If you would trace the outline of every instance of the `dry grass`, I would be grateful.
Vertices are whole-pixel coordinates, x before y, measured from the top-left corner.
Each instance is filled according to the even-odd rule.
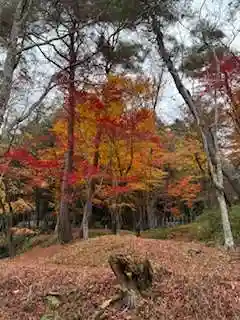
[[[94,312],[103,301],[115,294],[117,289],[114,277],[107,263],[109,254],[115,252],[125,252],[136,255],[146,256],[152,261],[155,271],[155,279],[151,296],[140,301],[136,310],[132,312],[121,310],[116,306],[107,310],[105,319],[155,319],[169,320],[173,319],[220,320],[240,320],[240,268],[239,261],[231,262],[227,253],[213,248],[209,248],[197,243],[184,243],[172,241],[150,240],[137,238],[133,236],[103,236],[83,242],[78,242],[65,246],[53,246],[49,248],[36,248],[12,261],[8,260],[0,263],[0,319],[31,320],[39,320],[40,316],[49,312],[44,298],[49,291],[59,291],[61,303],[60,307],[54,312],[63,320],[90,320]],[[169,272],[168,276],[162,276],[162,267],[166,268]]]

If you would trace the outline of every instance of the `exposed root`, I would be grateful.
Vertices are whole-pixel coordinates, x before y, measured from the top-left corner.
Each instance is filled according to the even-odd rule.
[[[106,309],[118,301],[122,300],[123,296],[123,294],[121,293],[117,295],[116,295],[110,299],[107,300],[103,302],[99,309],[94,314],[92,320],[98,320],[102,319],[102,315],[103,316]]]
[[[123,313],[127,310],[136,308],[138,298],[145,290],[150,288],[152,284],[153,275],[153,271],[150,263],[147,259],[143,259],[140,261],[136,261],[127,255],[119,254],[109,256],[109,263],[117,279],[121,289],[121,293],[110,299],[105,301],[100,307],[100,309],[93,315],[93,320],[103,319],[105,310],[116,302],[120,300],[124,309]]]
[[[124,296],[122,301],[125,308],[125,310],[131,309],[135,309],[135,308],[137,304],[137,300],[138,296],[135,290],[127,290],[124,292]]]
[[[137,304],[137,300],[138,296],[135,290],[130,290],[122,289],[120,293],[109,299],[104,301],[99,308],[94,314],[92,320],[99,320],[104,318],[105,317],[104,314],[107,308],[108,308],[113,305],[117,302],[121,302],[121,303],[124,308],[123,312],[124,312],[130,309],[134,309],[135,308]]]

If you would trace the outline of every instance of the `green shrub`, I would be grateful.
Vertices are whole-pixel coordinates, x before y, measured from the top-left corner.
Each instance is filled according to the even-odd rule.
[[[153,229],[145,231],[141,233],[142,237],[146,238],[159,239],[167,239],[170,233],[170,228],[161,228],[157,229]]]
[[[162,228],[158,229],[148,230],[142,233],[142,236],[146,238],[163,239],[171,239],[191,241],[200,241],[204,242],[209,245],[220,245],[224,244],[223,229],[222,230],[221,213],[217,210],[208,210],[198,218],[198,220],[193,223],[185,225],[176,226],[171,228]],[[231,209],[229,213],[233,236],[236,244],[239,245],[240,243],[240,206],[236,206]]]
[[[201,231],[199,235],[199,240],[202,241],[211,241],[218,244],[223,244],[224,242],[223,231],[220,212],[217,210],[209,210],[203,215],[199,217],[198,224],[200,225]],[[235,242],[239,244],[240,238],[240,206],[235,206],[229,212],[230,224],[231,222],[232,231]]]

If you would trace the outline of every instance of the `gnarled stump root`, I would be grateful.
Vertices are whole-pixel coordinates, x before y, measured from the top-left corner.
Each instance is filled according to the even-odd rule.
[[[135,259],[127,255],[121,254],[116,254],[109,257],[109,263],[122,289],[123,295],[124,296],[123,301],[124,305],[128,308],[133,308],[136,306],[137,298],[144,291],[150,288],[152,284],[153,278],[153,270],[151,265],[148,259]]]
[[[121,301],[122,305],[127,309],[133,309],[136,307],[138,298],[147,290],[152,286],[153,276],[153,270],[149,260],[147,259],[139,259],[133,258],[128,255],[122,254],[114,254],[109,257],[109,263],[111,268],[114,273],[121,288],[121,293],[117,295],[111,299],[105,301],[100,307],[98,311],[94,314],[93,319],[101,319],[106,309],[118,301]]]

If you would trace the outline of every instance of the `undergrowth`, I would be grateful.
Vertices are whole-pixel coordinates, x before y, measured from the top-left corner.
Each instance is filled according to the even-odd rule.
[[[177,226],[170,228],[161,228],[152,230],[148,230],[143,232],[142,236],[146,238],[161,239],[172,239],[190,241],[199,241],[203,242],[208,245],[223,245],[224,243],[223,233],[220,212],[217,210],[208,210],[202,215],[194,222],[190,224]],[[240,206],[234,206],[229,213],[231,224],[233,236],[236,244],[240,246]]]
[[[163,239],[167,239],[187,241],[199,241],[211,246],[220,246],[224,244],[223,234],[221,220],[221,216],[219,210],[209,210],[197,218],[197,221],[190,224],[177,226],[169,228],[162,228],[147,230],[141,233],[142,238]],[[25,236],[27,235],[19,235],[14,237],[14,244],[17,254],[25,252],[37,246],[44,247],[48,247],[58,243],[57,235],[52,233],[48,234],[44,234],[38,233],[40,234]],[[240,246],[240,206],[234,206],[230,212],[229,212],[233,235],[236,245]],[[89,229],[89,237],[92,238],[111,234],[111,230],[101,229]],[[0,240],[0,258],[4,258],[8,256],[8,252],[6,240],[3,236]],[[133,232],[127,231],[121,231],[121,234],[130,234]],[[78,237],[78,230],[74,236],[76,240]]]

